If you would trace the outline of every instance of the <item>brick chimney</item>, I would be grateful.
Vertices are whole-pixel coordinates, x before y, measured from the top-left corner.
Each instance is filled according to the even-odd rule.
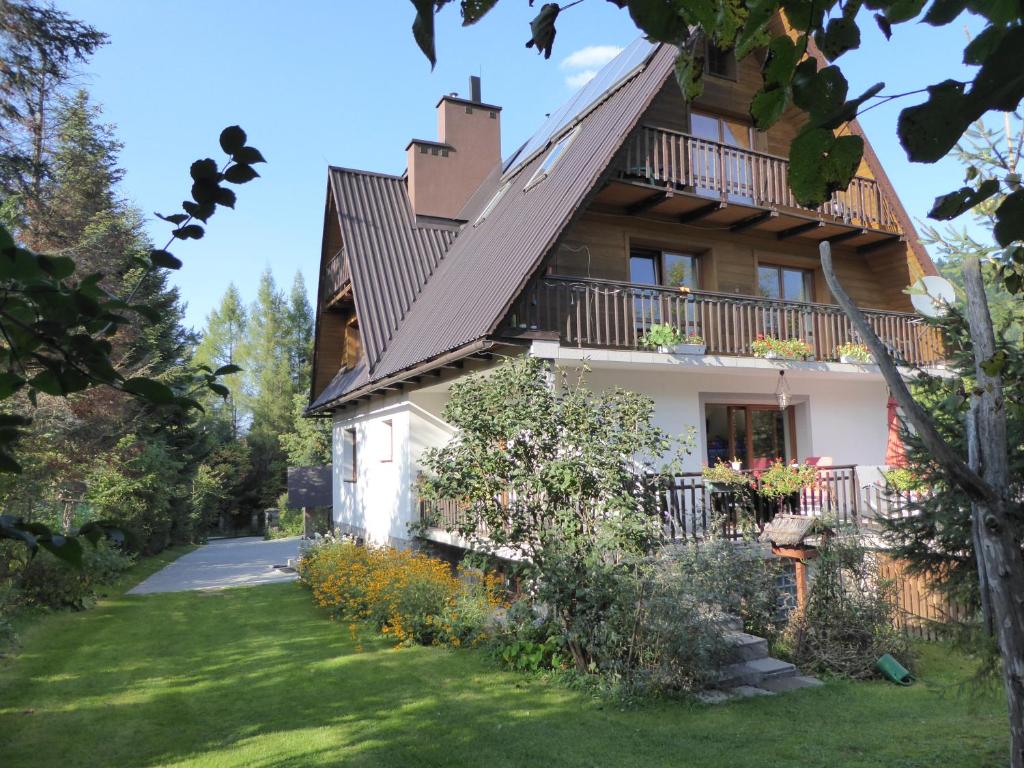
[[[491,172],[500,166],[500,107],[483,103],[480,94],[480,79],[474,75],[470,80],[470,99],[464,99],[454,95],[443,96],[437,104],[438,126],[438,141],[413,139],[407,147],[407,188],[416,215],[455,218],[472,195]]]

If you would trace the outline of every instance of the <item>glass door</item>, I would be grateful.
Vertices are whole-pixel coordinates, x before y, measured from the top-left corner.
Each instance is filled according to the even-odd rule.
[[[696,178],[696,190],[699,194],[720,198],[724,186],[727,199],[732,202],[754,204],[753,175],[752,169],[753,129],[749,124],[720,116],[691,111],[691,135],[705,141],[691,144],[691,166]]]
[[[707,462],[710,467],[720,461],[739,460],[742,469],[762,470],[767,468],[778,459],[790,463],[797,455],[792,421],[793,405],[782,411],[775,406],[761,405],[726,405],[708,404],[706,408],[705,418],[707,449]]]
[[[771,299],[792,302],[811,302],[813,298],[813,273],[809,270],[761,263],[758,267],[758,294]],[[810,313],[784,309],[770,304],[762,309],[764,334],[782,339],[793,338],[804,339],[813,345],[813,325]]]

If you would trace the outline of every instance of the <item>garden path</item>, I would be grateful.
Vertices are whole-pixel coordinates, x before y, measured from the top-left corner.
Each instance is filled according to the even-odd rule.
[[[255,537],[242,538],[215,540],[177,559],[130,590],[128,594],[143,594],[224,588],[289,581],[296,578],[295,571],[276,569],[299,556],[300,537],[268,541]]]

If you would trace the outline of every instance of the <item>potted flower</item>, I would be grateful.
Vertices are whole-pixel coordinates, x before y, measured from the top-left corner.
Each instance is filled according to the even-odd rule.
[[[865,364],[874,362],[872,355],[865,345],[851,342],[837,346],[835,353],[842,363]]]
[[[794,360],[809,357],[812,352],[810,345],[802,339],[779,339],[772,337],[766,337],[762,334],[758,334],[756,338],[750,345],[753,356],[768,359],[783,359]]]
[[[674,350],[676,354],[703,355],[706,351],[706,346],[703,338],[700,334],[694,333],[690,333],[683,338],[682,342],[677,344]]]
[[[705,466],[702,471],[702,477],[711,491],[734,491],[750,485],[750,477],[735,467],[740,463],[735,460],[731,466],[720,459],[714,466]]]
[[[780,460],[775,460],[768,469],[759,474],[757,485],[757,491],[764,498],[776,501],[794,497],[804,488],[813,484],[816,478],[816,470],[814,466],[797,464],[789,465]]]
[[[668,353],[681,343],[683,338],[679,331],[673,325],[656,323],[651,325],[639,340],[640,346],[650,349],[654,349],[662,353]]]

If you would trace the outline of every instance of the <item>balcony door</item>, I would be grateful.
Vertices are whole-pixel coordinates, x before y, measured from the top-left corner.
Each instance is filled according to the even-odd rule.
[[[691,135],[704,141],[690,143],[690,165],[696,179],[695,187],[698,194],[721,198],[724,186],[727,200],[738,203],[754,204],[753,173],[751,152],[753,148],[753,127],[747,123],[715,115],[690,111]]]
[[[694,290],[699,289],[699,256],[690,253],[641,249],[633,249],[630,254],[629,268],[630,282],[634,284]],[[643,331],[654,323],[669,323],[678,327],[684,334],[699,333],[692,302],[686,302],[684,312],[675,312],[679,305],[675,297],[661,290],[638,291],[634,304],[638,331]]]
[[[797,455],[795,442],[794,415],[793,405],[784,410],[768,405],[730,405],[708,404],[706,410],[707,464],[712,466],[721,460],[727,462],[734,458],[740,461],[743,469],[765,469],[778,459],[790,463]]]
[[[764,297],[781,301],[807,303],[813,301],[813,274],[811,270],[767,264],[759,264],[758,269],[758,294]],[[801,338],[811,343],[813,338],[813,319],[809,311],[805,312],[786,310],[771,304],[763,309],[764,334],[780,338]]]

